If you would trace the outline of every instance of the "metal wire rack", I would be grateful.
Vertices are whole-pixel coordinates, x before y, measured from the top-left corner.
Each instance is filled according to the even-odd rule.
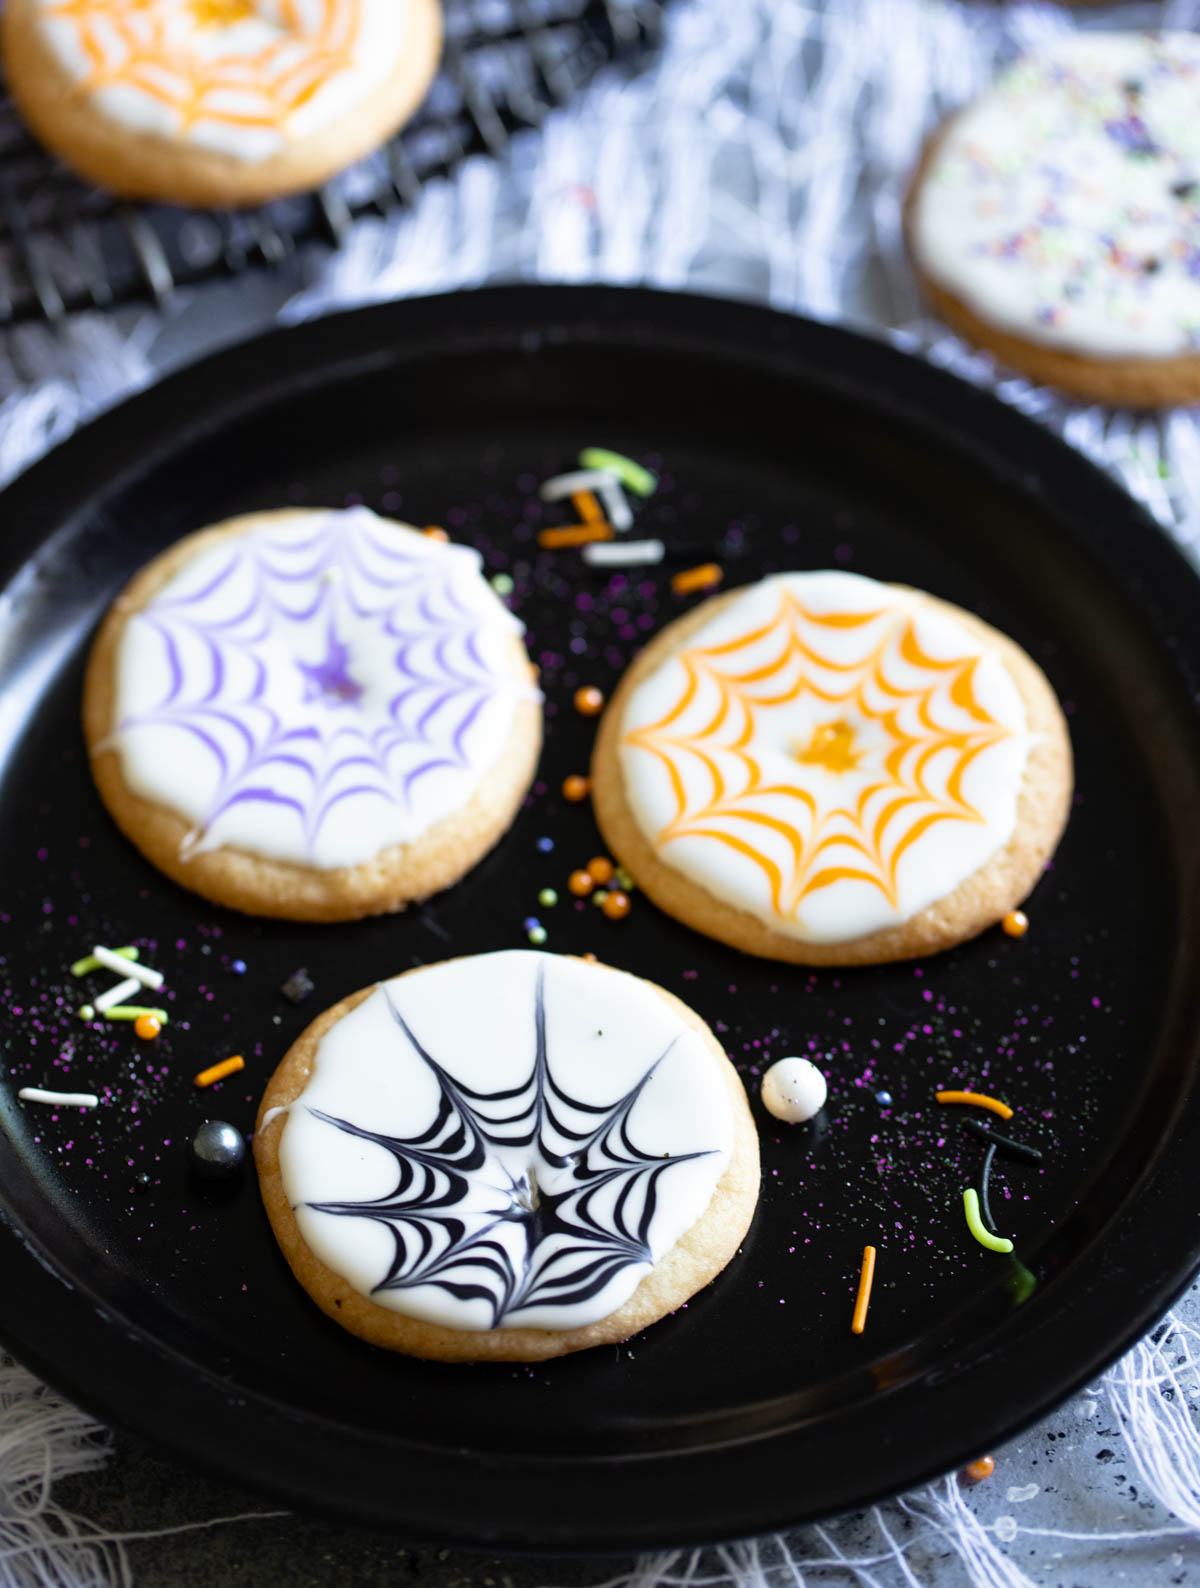
[[[285,269],[301,244],[323,241],[336,247],[358,215],[388,213],[415,200],[425,182],[448,172],[469,154],[501,151],[517,131],[535,127],[611,60],[640,64],[658,44],[665,0],[443,0],[446,41],[442,69],[419,115],[378,154],[320,190],[248,211],[216,212],[123,203],[77,180],[31,139],[8,100],[0,98],[0,325],[38,318],[54,322],[77,310],[164,300],[176,287],[258,268]]]

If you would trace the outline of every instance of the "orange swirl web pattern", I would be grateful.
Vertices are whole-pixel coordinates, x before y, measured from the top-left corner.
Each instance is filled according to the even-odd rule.
[[[923,836],[942,822],[984,824],[987,820],[962,792],[967,769],[990,747],[1013,737],[1014,730],[994,717],[977,696],[979,653],[942,661],[922,647],[913,615],[899,610],[813,612],[786,588],[770,621],[726,643],[684,650],[675,657],[687,677],[680,699],[660,720],[626,733],[624,743],[652,754],[666,770],[675,804],[674,816],[655,836],[660,847],[685,837],[710,839],[749,861],[765,874],[775,915],[790,920],[808,895],[842,881],[865,882],[882,893],[893,910],[900,910],[898,875],[901,860]],[[783,754],[756,748],[764,712],[805,702],[804,721],[815,724]],[[859,633],[868,649],[854,661],[836,659],[836,639]],[[771,659],[747,664],[751,648]]]
[[[355,66],[355,45],[361,22],[362,0],[50,0],[45,9],[46,20],[74,22],[79,45],[89,64],[76,89],[87,94],[112,84],[135,88],[178,113],[181,134],[201,120],[252,130],[277,131],[336,74]],[[207,56],[179,44],[179,22],[197,31],[227,27],[258,17],[283,29],[282,36],[255,54],[215,52]]]

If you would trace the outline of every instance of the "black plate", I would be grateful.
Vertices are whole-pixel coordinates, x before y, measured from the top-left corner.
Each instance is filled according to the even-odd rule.
[[[26,475],[3,498],[0,819],[5,837],[0,929],[7,1016],[0,1104],[0,1329],[19,1355],[107,1419],[155,1437],[189,1459],[305,1506],[424,1538],[523,1548],[619,1548],[737,1536],[847,1508],[963,1462],[1046,1410],[1144,1331],[1196,1268],[1197,867],[1200,850],[1200,587],[1183,558],[1116,487],[1064,446],[994,401],[917,362],[841,331],[742,306],[640,292],[512,289],[373,309],[266,338],[190,369],[96,423]],[[743,1252],[711,1288],[633,1342],[529,1370],[426,1365],[365,1347],[324,1319],[293,1283],[271,1239],[251,1178],[219,1193],[189,1183],[185,1141],[210,1111],[250,1129],[258,1092],[287,1044],[318,1009],[371,980],[443,956],[522,944],[526,916],[543,916],[552,950],[595,953],[684,995],[725,1037],[755,1096],[765,1155],[764,1198]],[[1044,665],[1071,713],[1080,794],[1064,843],[1029,905],[1033,929],[1022,942],[994,933],[923,964],[820,974],[745,959],[684,929],[641,900],[622,924],[566,899],[565,876],[599,849],[589,810],[560,801],[561,778],[585,766],[593,726],[570,709],[578,681],[610,686],[643,636],[686,604],[668,591],[670,569],[716,555],[736,583],[780,567],[843,566],[929,588],[1006,628]],[[360,500],[418,523],[442,522],[513,576],[549,701],[543,783],[497,851],[456,889],[404,917],[325,929],[258,923],[211,909],[161,879],[113,830],[90,787],[76,719],[82,661],[94,622],[133,569],[180,534],[244,508]],[[664,477],[639,526],[673,545],[668,566],[613,581],[568,553],[536,554],[536,483],[594,442],[646,458]],[[67,963],[93,943],[141,940],[170,979],[173,1023],[155,1047],[79,1025]],[[1044,1167],[1001,1166],[992,1196],[1020,1263],[985,1252],[967,1236],[960,1204],[982,1150],[931,1097],[937,1084],[983,1086],[1019,1105],[1012,1131],[1045,1150]],[[785,1130],[760,1113],[755,1077],[766,1060],[812,1050],[831,1079],[822,1125]],[[16,1087],[63,1080],[107,1093],[100,1111],[59,1116],[14,1103]],[[859,1256],[866,1241],[880,1248],[867,1333],[848,1331]],[[212,1095],[193,1090],[191,1074],[231,1050],[246,1054],[247,1071]],[[309,1005],[293,1009],[277,988],[301,964],[318,983]],[[566,902],[539,910],[547,884]]]

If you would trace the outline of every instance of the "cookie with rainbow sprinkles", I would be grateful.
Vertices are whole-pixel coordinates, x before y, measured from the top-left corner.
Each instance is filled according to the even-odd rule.
[[[6,82],[25,120],[47,146],[84,177],[121,196],[214,206],[252,205],[313,187],[381,144],[405,122],[424,96],[436,70],[441,48],[441,14],[437,0],[7,0],[0,21]]]
[[[290,1049],[265,1090],[253,1144],[264,1202],[280,1247],[301,1285],[336,1323],[374,1344],[420,1357],[460,1361],[535,1361],[625,1339],[678,1308],[730,1264],[750,1224],[760,1188],[757,1136],[742,1083],[712,1032],[688,1006],[650,982],[599,964],[527,950],[466,957],[413,970],[343,999],[317,1019]]]
[[[1010,67],[980,99],[945,122],[926,147],[906,205],[906,234],[913,263],[935,309],[953,328],[1031,378],[1083,398],[1127,405],[1171,405],[1200,401],[1200,36],[1184,33],[1147,34],[1086,32],[1061,37]]]
[[[287,510],[243,516],[184,538],[145,567],[114,603],[95,640],[85,676],[83,716],[95,785],[125,835],[167,876],[215,902],[262,916],[334,922],[397,909],[455,883],[504,835],[531,783],[541,745],[541,704],[519,624],[483,578],[478,553],[357,508],[343,511]]]
[[[1073,787],[1071,743],[1055,694],[1036,664],[1013,641],[969,613],[927,594],[843,572],[784,573],[710,599],[660,632],[624,675],[601,722],[593,761],[592,804],[606,843],[653,902],[693,928],[749,953],[806,964],[862,964],[907,958],[950,947],[1003,920],[1034,888],[1065,826]]]

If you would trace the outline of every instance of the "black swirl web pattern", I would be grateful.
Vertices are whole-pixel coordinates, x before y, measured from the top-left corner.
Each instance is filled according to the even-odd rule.
[[[534,990],[534,1041],[528,1077],[515,1086],[493,1092],[474,1091],[451,1077],[420,1041],[384,989],[396,1031],[428,1068],[439,1086],[435,1117],[429,1127],[411,1138],[391,1137],[312,1108],[312,1115],[348,1134],[374,1143],[393,1155],[399,1175],[393,1191],[374,1200],[312,1202],[305,1205],[320,1213],[375,1221],[391,1231],[395,1255],[374,1294],[436,1285],[457,1302],[483,1302],[493,1328],[521,1322],[520,1313],[577,1307],[600,1295],[623,1270],[653,1263],[650,1236],[663,1178],[680,1165],[718,1149],[650,1156],[631,1138],[630,1115],[655,1070],[675,1045],[676,1037],[623,1096],[610,1104],[590,1104],[569,1095],[555,1077],[546,1026],[545,965],[538,966]],[[535,1170],[486,1187],[482,1203],[477,1177],[496,1148],[527,1149],[530,1160],[544,1165],[544,1184]]]

